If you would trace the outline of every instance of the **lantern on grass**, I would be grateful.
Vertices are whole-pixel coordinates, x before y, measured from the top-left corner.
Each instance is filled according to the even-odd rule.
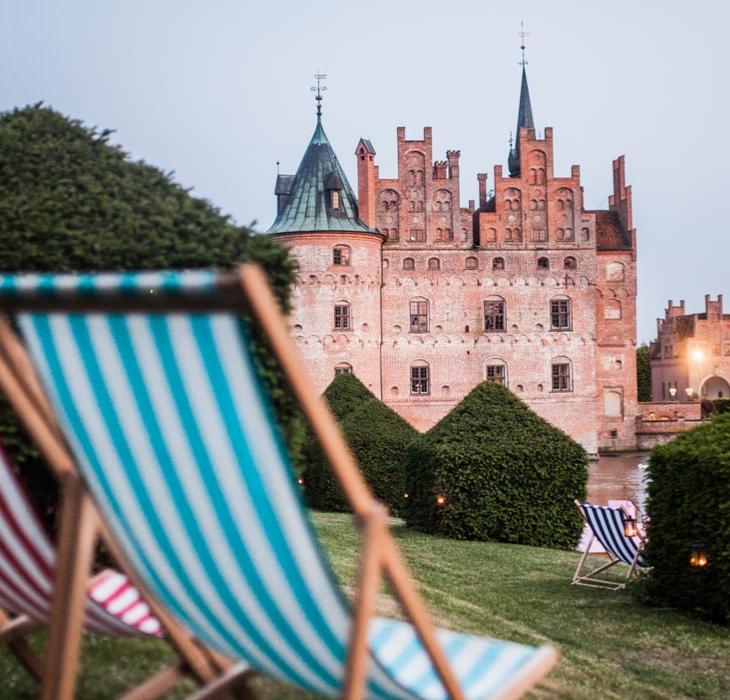
[[[438,494],[436,498],[436,502],[437,506],[443,506],[446,502],[446,497],[442,494]]]
[[[691,545],[690,559],[689,557],[690,565],[696,568],[703,568],[707,566],[709,558],[705,544],[701,542],[696,542]]]
[[[409,500],[409,496],[408,492],[404,492],[403,494],[403,498],[407,500],[408,498]]]
[[[638,536],[639,532],[638,531],[637,522],[636,518],[625,511],[623,511],[622,516],[624,531],[625,536],[630,538]]]

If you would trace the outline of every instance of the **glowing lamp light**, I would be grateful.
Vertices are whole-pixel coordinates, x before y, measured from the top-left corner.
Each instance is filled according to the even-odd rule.
[[[404,492],[403,497],[404,499],[408,499],[409,498],[409,494],[406,492]]]
[[[689,559],[690,565],[696,568],[703,568],[707,566],[709,558],[705,545],[700,542],[692,544],[691,549],[690,557]]]
[[[688,397],[689,398],[691,399],[693,395],[693,389],[690,387],[686,387],[685,391]]]
[[[624,528],[624,533],[626,537],[635,537],[639,535],[638,531],[637,522],[636,518],[626,513],[622,516]]]
[[[670,396],[673,398],[675,397],[677,393],[677,388],[674,386],[670,386],[669,389]]]
[[[703,351],[699,348],[692,349],[692,359],[696,362],[700,363],[704,361],[705,355]]]
[[[436,503],[439,507],[444,505],[446,501],[446,497],[444,495],[440,494],[436,496]]]
[[[302,485],[304,484],[304,481],[302,477],[298,477],[297,480],[297,484],[301,486]]]

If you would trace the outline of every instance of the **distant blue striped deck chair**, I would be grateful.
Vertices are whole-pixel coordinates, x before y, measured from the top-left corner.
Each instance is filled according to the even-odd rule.
[[[209,272],[64,276],[11,276],[0,279],[0,306],[15,316],[31,358],[98,510],[145,587],[198,639],[235,662],[230,670],[194,697],[201,698],[231,688],[252,669],[324,696],[413,699],[519,698],[546,675],[558,660],[555,650],[434,629],[390,533],[385,509],[375,501],[325,404],[310,384],[262,270],[250,263],[227,273]],[[345,598],[316,539],[257,369],[246,314],[258,321],[353,508],[362,536],[357,592],[352,606]],[[381,578],[386,577],[407,621],[381,619],[373,616]]]
[[[576,501],[576,505],[580,511],[591,534],[589,541],[583,554],[580,559],[572,580],[572,584],[616,590],[623,590],[630,579],[635,576],[639,568],[646,568],[647,564],[642,554],[643,538],[641,534],[627,536],[624,523],[625,513],[622,508],[596,505]],[[597,556],[590,553],[591,546],[595,539],[599,541],[610,561],[590,571],[584,573],[584,567],[589,556]],[[620,581],[597,577],[614,566],[624,564],[629,567],[625,579]]]

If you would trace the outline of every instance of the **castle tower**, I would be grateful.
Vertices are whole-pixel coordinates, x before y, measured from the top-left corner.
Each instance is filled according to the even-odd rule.
[[[290,319],[293,335],[318,391],[323,391],[338,372],[352,372],[377,395],[381,395],[380,366],[380,300],[382,235],[361,221],[358,214],[358,204],[344,171],[324,131],[321,116],[321,93],[318,89],[317,123],[314,132],[295,175],[278,175],[276,184],[277,217],[268,231],[288,247],[299,266],[299,273],[292,295],[293,310]]]

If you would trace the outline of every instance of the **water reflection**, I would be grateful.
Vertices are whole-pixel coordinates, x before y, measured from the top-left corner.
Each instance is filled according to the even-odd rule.
[[[646,494],[646,465],[648,458],[648,452],[638,452],[613,455],[602,455],[597,462],[591,462],[589,468],[588,501],[592,503],[607,504],[609,500],[632,500],[643,510]]]

